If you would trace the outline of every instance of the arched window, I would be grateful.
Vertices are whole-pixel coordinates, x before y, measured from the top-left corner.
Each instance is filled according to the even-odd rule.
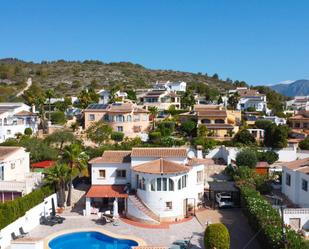
[[[200,121],[204,124],[207,124],[212,122],[208,119],[203,119]]]
[[[143,176],[143,178],[139,180],[139,189],[145,190],[146,188],[145,182],[145,178]]]
[[[0,126],[2,126],[2,119],[0,119]]]
[[[220,123],[220,124],[224,123],[224,120],[220,119],[216,119],[215,122],[216,124]]]
[[[171,179],[169,179],[169,191],[174,191],[174,181]]]
[[[117,115],[116,118],[116,122],[123,122],[124,120],[124,116],[122,115]]]
[[[4,118],[4,125],[7,125],[7,118]]]
[[[181,177],[178,181],[178,190],[181,190],[182,186],[181,181]]]
[[[130,115],[127,116],[127,121],[130,122],[132,121],[132,116]]]
[[[155,191],[156,189],[155,190],[156,179],[152,179],[150,183],[151,191]]]

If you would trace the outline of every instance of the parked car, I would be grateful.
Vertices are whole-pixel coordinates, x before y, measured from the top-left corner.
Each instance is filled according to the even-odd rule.
[[[216,196],[216,201],[221,209],[221,207],[234,207],[234,203],[230,194],[222,193],[217,193]]]

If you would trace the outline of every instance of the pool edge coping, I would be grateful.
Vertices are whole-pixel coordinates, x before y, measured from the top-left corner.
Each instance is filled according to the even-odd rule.
[[[48,244],[53,239],[59,236],[71,233],[84,232],[99,232],[110,237],[117,239],[121,239],[132,240],[138,243],[137,247],[138,246],[147,246],[147,243],[142,239],[141,238],[129,235],[126,235],[116,234],[110,231],[106,230],[102,228],[81,228],[77,229],[68,229],[59,231],[49,235],[43,239],[44,247],[42,248],[47,249],[51,249]]]

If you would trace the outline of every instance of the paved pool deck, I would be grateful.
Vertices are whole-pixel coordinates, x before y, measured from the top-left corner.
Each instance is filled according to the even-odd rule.
[[[185,222],[177,224],[170,224],[168,228],[152,228],[138,227],[119,220],[117,227],[110,223],[104,224],[95,216],[88,217],[78,216],[66,216],[66,220],[61,224],[50,227],[51,226],[40,225],[30,232],[30,237],[39,237],[44,238],[60,231],[80,229],[85,230],[89,229],[90,230],[100,228],[98,229],[103,229],[115,234],[127,236],[133,236],[141,239],[146,242],[147,245],[152,246],[170,246],[173,241],[194,235],[191,241],[193,249],[204,248],[203,241],[204,227],[194,218]]]

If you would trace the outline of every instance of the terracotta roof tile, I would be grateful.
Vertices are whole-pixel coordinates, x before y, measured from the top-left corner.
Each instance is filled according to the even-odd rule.
[[[113,198],[127,198],[128,196],[128,195],[125,191],[125,185],[92,185],[88,192],[87,191],[86,197],[95,198],[108,198],[106,197]]]
[[[3,160],[13,153],[19,150],[20,149],[22,149],[22,147],[8,146],[0,146],[0,160]]]
[[[206,158],[205,159],[203,158],[204,159],[200,158],[193,158],[188,160],[188,164],[186,165],[191,166],[200,164],[209,165],[215,165],[215,164],[214,160],[209,158],[210,159]]]
[[[160,158],[173,157],[187,157],[187,152],[186,148],[133,148],[132,151],[131,157],[156,157]]]
[[[98,157],[93,159],[89,161],[90,164],[99,163],[130,163],[131,161],[131,156],[130,158],[131,152],[132,151],[104,151],[102,157]]]
[[[227,113],[226,110],[200,110],[202,111],[198,111],[197,114],[198,116],[202,116],[217,117],[227,117]]]
[[[134,171],[139,172],[153,174],[164,174],[177,173],[188,172],[189,168],[184,165],[173,162],[160,158],[160,159],[148,162],[138,165],[134,167],[133,168]]]

